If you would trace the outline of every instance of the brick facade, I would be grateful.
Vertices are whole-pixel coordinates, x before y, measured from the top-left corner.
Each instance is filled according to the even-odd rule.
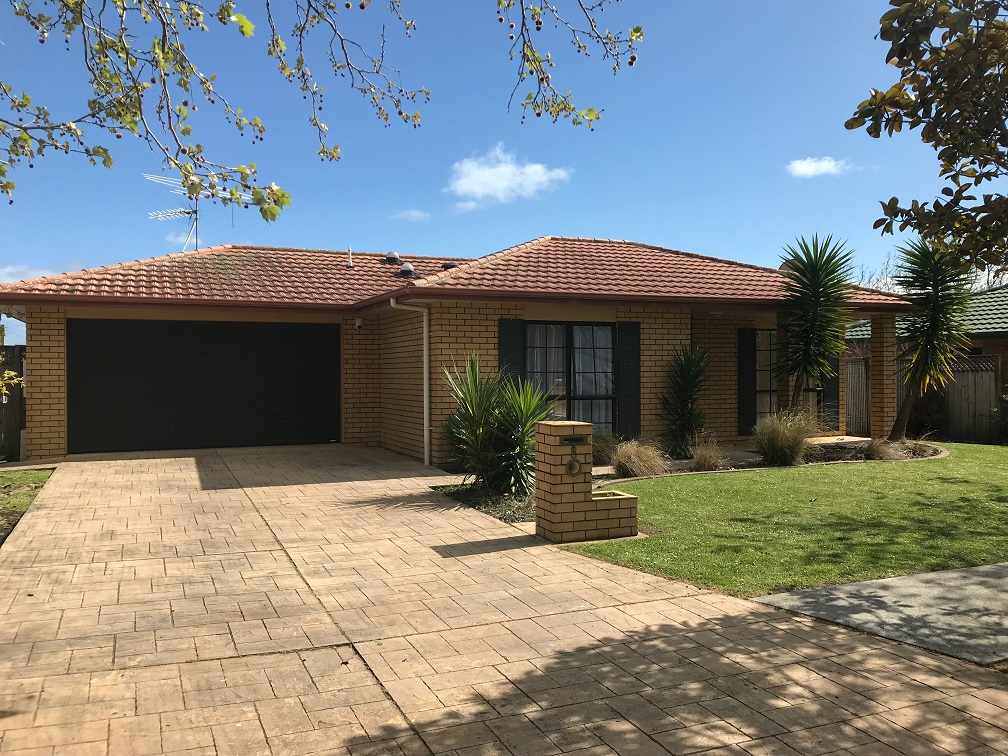
[[[738,441],[738,328],[775,328],[775,314],[739,311],[709,312],[659,304],[623,305],[560,305],[497,303],[435,302],[430,305],[431,337],[431,424],[432,462],[437,465],[449,463],[451,454],[443,437],[443,423],[456,406],[444,386],[444,369],[463,366],[469,353],[478,353],[484,372],[495,372],[498,367],[497,323],[502,317],[544,321],[599,322],[637,321],[641,323],[641,435],[656,440],[665,432],[660,400],[666,386],[666,370],[674,350],[692,340],[711,352],[711,368],[700,406],[707,416],[707,430],[723,442]],[[334,316],[342,326],[341,392],[343,408],[341,428],[343,442],[354,446],[379,446],[419,459],[424,455],[422,313],[385,310],[364,316],[362,330],[356,330],[354,315]],[[36,458],[66,454],[65,312],[60,308],[34,306],[27,309],[28,340],[27,367],[28,457]],[[298,318],[331,322],[333,315],[305,313]],[[69,316],[111,316],[98,308],[88,315],[76,308]],[[166,318],[166,313],[153,310],[128,317]],[[205,313],[183,313],[175,309],[170,316],[206,317]],[[233,314],[239,319],[255,319],[249,311]],[[841,374],[841,421],[844,416],[843,378]],[[286,320],[286,313],[275,313],[266,319]]]
[[[35,459],[66,455],[66,320],[64,310],[57,306],[33,306],[26,307],[25,400],[26,422],[26,455],[28,459]]]
[[[749,313],[727,310],[722,312],[695,312],[692,319],[692,336],[696,344],[710,353],[710,363],[707,382],[700,398],[700,408],[706,415],[705,431],[724,443],[739,440],[738,425],[738,329],[743,328],[776,329],[776,319],[774,313]]]
[[[423,370],[422,313],[400,311],[380,319],[380,333],[378,350],[379,376],[375,384],[378,392],[373,409],[378,422],[380,445],[384,448],[417,458],[423,458]]]
[[[896,417],[897,375],[896,369],[897,345],[895,315],[876,315],[871,318],[870,359],[870,408],[871,434],[873,438],[886,438],[891,431]]]
[[[666,432],[666,424],[662,416],[661,396],[666,390],[668,366],[673,352],[685,344],[689,344],[691,336],[691,314],[689,310],[657,304],[649,304],[637,306],[622,306],[617,309],[617,321],[639,321],[641,325],[641,436],[657,440]]]
[[[341,358],[342,408],[341,439],[343,443],[358,446],[379,446],[381,442],[380,408],[382,404],[381,366],[380,362],[381,344],[380,321],[374,317],[362,318],[364,328],[356,329],[356,318],[347,316],[343,320],[341,326],[342,353]]]

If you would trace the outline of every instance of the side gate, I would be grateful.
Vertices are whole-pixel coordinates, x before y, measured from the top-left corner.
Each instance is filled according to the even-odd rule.
[[[1000,356],[969,356],[960,358],[953,366],[953,379],[945,386],[944,421],[944,436],[950,440],[954,440],[993,444],[999,442],[999,423],[998,410],[1000,395]]]
[[[22,387],[14,386],[9,389],[9,393],[3,397],[0,407],[0,461],[20,461],[22,430],[25,426],[24,396]],[[24,376],[24,364],[25,346],[0,346],[0,372],[13,371],[20,376]]]
[[[871,434],[870,412],[869,358],[851,358],[846,361],[846,431],[848,435],[867,437]]]

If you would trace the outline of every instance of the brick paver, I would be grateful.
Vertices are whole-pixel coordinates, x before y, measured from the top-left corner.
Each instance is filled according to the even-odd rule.
[[[330,446],[73,459],[61,465],[0,552],[0,753],[120,753],[561,754],[889,754],[1008,753],[1008,679],[1001,673],[748,602],[570,554],[444,498],[429,487],[449,478],[385,451]]]

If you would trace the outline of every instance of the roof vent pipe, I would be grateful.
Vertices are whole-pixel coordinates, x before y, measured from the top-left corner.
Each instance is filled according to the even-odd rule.
[[[353,263],[352,254],[352,249],[348,244],[348,260],[346,266],[346,268],[350,269],[354,267]]]
[[[400,262],[400,257],[398,253],[394,251],[390,251],[386,254],[385,261],[386,264],[393,264],[398,265]]]
[[[399,270],[397,274],[401,277],[408,278],[415,278],[416,276],[414,268],[411,263],[403,263]]]

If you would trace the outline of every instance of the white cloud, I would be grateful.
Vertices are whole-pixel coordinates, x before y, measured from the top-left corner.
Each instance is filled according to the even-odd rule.
[[[483,156],[466,158],[452,165],[452,175],[446,190],[463,199],[455,207],[462,212],[474,209],[487,201],[506,203],[519,199],[528,199],[570,178],[571,170],[564,168],[550,168],[542,163],[519,162],[515,153],[506,151],[499,142]]]
[[[36,268],[32,268],[24,265],[0,265],[0,283],[17,281],[21,280],[37,278],[54,274],[50,271]]]
[[[187,239],[189,243],[187,247],[193,244],[193,239],[188,237],[188,233],[176,232],[171,232],[165,236],[165,241],[173,245],[181,246],[186,243]],[[202,242],[202,238],[197,237],[195,243],[196,248],[200,247]]]
[[[837,175],[847,172],[851,167],[846,159],[839,160],[825,155],[824,157],[811,157],[793,160],[787,165],[786,169],[791,176],[801,178],[810,178],[822,175]]]
[[[397,220],[417,222],[427,221],[431,219],[431,214],[426,211],[418,209],[407,209],[396,213],[391,216],[391,220]]]

